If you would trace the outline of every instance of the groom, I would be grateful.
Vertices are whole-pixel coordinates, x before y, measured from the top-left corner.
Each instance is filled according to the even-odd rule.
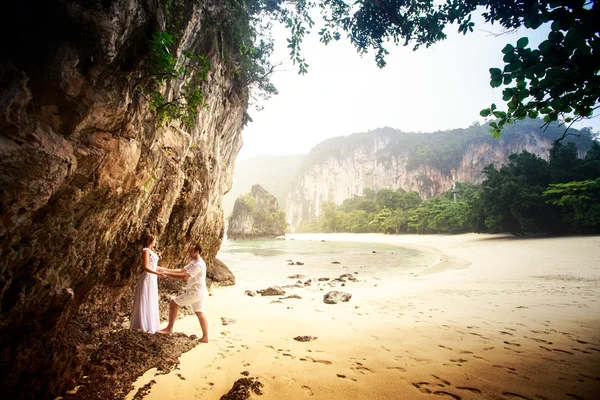
[[[204,343],[208,343],[208,334],[206,317],[204,313],[205,303],[208,296],[208,292],[206,284],[206,265],[201,256],[201,246],[198,244],[190,246],[189,254],[192,260],[185,268],[171,270],[162,268],[159,268],[159,272],[161,272],[167,277],[186,280],[187,282],[186,289],[184,293],[172,299],[169,305],[169,319],[167,327],[157,332],[163,334],[171,334],[177,317],[179,306],[191,305],[193,310],[198,318],[203,334],[199,341]]]

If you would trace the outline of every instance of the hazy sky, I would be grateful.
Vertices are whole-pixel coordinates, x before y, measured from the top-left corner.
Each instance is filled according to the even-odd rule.
[[[547,38],[547,29],[541,28],[535,31],[522,28],[515,34],[494,37],[484,30],[500,32],[500,27],[477,22],[476,31],[465,36],[456,33],[456,26],[447,28],[448,39],[430,47],[412,51],[412,47],[388,47],[387,66],[381,70],[377,67],[372,54],[360,57],[348,40],[341,39],[326,46],[318,41],[317,29],[306,39],[302,47],[304,57],[310,66],[306,75],[298,75],[296,66],[290,64],[286,42],[287,32],[281,27],[275,29],[276,44],[273,60],[285,62],[271,79],[280,92],[269,100],[257,102],[265,108],[260,112],[250,107],[249,114],[253,120],[242,132],[244,144],[237,159],[245,159],[258,155],[296,154],[307,153],[316,144],[327,138],[388,126],[406,131],[424,132],[465,127],[475,121],[484,122],[478,112],[494,102],[502,108],[502,88],[493,89],[489,85],[489,67],[503,67],[501,49],[508,43],[516,44],[517,39],[526,35],[534,46]],[[600,118],[584,121],[579,127],[590,126],[600,131]]]

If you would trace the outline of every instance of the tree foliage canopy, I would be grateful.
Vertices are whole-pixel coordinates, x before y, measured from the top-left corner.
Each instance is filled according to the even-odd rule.
[[[547,122],[560,120],[569,123],[591,117],[600,97],[600,23],[600,6],[593,0],[446,0],[441,2],[432,0],[360,0],[351,2],[346,0],[304,0],[293,2],[278,0],[246,0],[247,8],[256,14],[264,13],[285,24],[290,30],[289,44],[291,60],[299,66],[299,73],[306,73],[308,65],[300,53],[303,38],[315,24],[311,17],[313,9],[318,9],[322,18],[322,27],[319,32],[321,42],[326,44],[345,35],[360,55],[374,51],[377,66],[384,67],[389,45],[412,45],[415,50],[422,46],[427,47],[446,38],[443,28],[454,23],[460,33],[466,34],[474,30],[473,14],[481,10],[484,21],[499,25],[506,30],[516,30],[520,28],[537,29],[546,23],[552,26],[548,38],[536,48],[530,48],[528,37],[522,37],[513,44],[507,44],[502,51],[504,55],[504,68],[490,68],[491,87],[504,87],[503,98],[507,105],[507,111],[500,111],[495,104],[481,112],[481,116],[494,116],[499,120],[492,123],[491,130],[497,137],[505,125],[528,116],[534,118],[540,116]]]

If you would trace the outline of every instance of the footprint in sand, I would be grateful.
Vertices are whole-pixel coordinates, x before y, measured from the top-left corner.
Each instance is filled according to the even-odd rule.
[[[501,334],[505,335],[514,336],[513,334],[505,331],[500,331]]]
[[[534,400],[530,398],[516,393],[510,392],[502,392],[502,395],[512,398],[516,398],[530,400]]]
[[[455,388],[457,389],[469,391],[475,393],[481,394],[482,393],[481,390],[471,387],[465,387],[459,386]]]
[[[373,372],[374,371],[369,368],[362,365],[364,364],[354,361],[356,362],[353,362],[354,365],[350,367],[350,368],[359,372],[363,374],[366,374],[366,372],[373,373]]]
[[[406,372],[406,369],[402,367],[395,366],[393,367],[388,367],[385,369],[392,370],[398,370],[402,372]]]
[[[313,396],[314,394],[312,390],[309,386],[304,385],[300,387],[302,387],[302,388],[308,396]]]
[[[521,345],[518,343],[514,342],[504,341],[504,344],[520,347]]]
[[[556,352],[560,352],[566,354],[571,354],[571,355],[575,353],[568,351],[560,349],[553,348],[552,350]]]
[[[517,370],[515,368],[499,365],[495,364],[491,366],[498,368],[507,369],[514,372],[515,371]]]
[[[446,385],[449,386],[452,384],[450,382],[435,375],[430,375],[434,378],[440,381]]]

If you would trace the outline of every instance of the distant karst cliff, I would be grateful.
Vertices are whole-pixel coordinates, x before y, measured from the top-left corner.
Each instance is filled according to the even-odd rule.
[[[268,239],[283,235],[286,228],[285,215],[283,211],[279,209],[277,199],[258,184],[253,186],[250,193],[240,197],[236,200],[232,214],[228,222],[227,237],[231,239]]]
[[[418,192],[424,198],[429,198],[449,190],[451,183],[451,171],[455,169],[457,180],[466,182],[479,183],[484,179],[483,168],[491,163],[499,166],[506,162],[510,154],[526,150],[548,160],[553,141],[562,135],[565,129],[552,124],[545,132],[539,128],[544,123],[537,120],[526,120],[509,126],[504,130],[500,139],[494,139],[485,125],[434,133],[408,133],[389,128],[383,128],[364,133],[329,139],[314,147],[306,159],[290,189],[286,209],[287,219],[293,232],[301,221],[320,216],[322,202],[329,201],[338,204],[356,195],[363,195],[364,189],[378,190],[385,188]],[[565,141],[575,141],[582,154],[591,146],[589,136],[579,137],[568,137]]]

